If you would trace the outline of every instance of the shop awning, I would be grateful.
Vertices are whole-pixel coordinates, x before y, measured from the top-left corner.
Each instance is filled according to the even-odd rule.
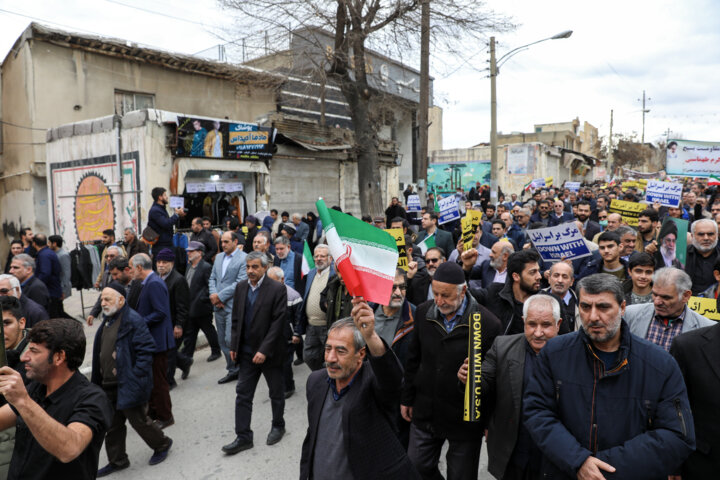
[[[185,189],[185,179],[187,172],[194,170],[225,172],[229,171],[269,174],[269,170],[263,161],[234,160],[215,159],[197,158],[184,158],[176,158],[175,162],[177,170],[177,191],[180,195]]]

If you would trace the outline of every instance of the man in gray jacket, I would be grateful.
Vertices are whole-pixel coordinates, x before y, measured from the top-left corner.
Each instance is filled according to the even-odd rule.
[[[672,267],[665,267],[654,272],[653,279],[653,285],[652,289],[653,303],[633,305],[627,307],[624,317],[629,326],[631,333],[658,345],[669,352],[673,339],[678,335],[699,328],[714,325],[714,322],[690,309],[687,305],[689,299],[692,295],[692,282],[690,276],[682,270]]]
[[[482,365],[482,382],[481,386],[483,411],[491,414],[488,426],[487,444],[489,461],[488,470],[496,478],[505,480],[531,478],[536,478],[540,467],[541,453],[530,437],[529,433],[522,424],[522,400],[527,382],[533,370],[537,355],[550,339],[558,335],[561,319],[559,302],[550,295],[539,294],[529,297],[523,304],[524,333],[497,337]],[[458,372],[458,377],[463,384],[467,382],[468,362],[467,358]]]

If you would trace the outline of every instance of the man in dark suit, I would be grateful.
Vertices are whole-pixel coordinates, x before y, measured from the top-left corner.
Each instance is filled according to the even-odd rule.
[[[15,276],[8,274],[4,274],[0,276],[0,295],[6,295],[13,296],[19,299],[23,313],[23,317],[26,319],[25,328],[29,328],[43,320],[50,319],[47,311],[41,306],[26,296],[23,296],[19,281]]]
[[[204,247],[203,260],[208,263],[211,263],[218,251],[218,244],[215,238],[211,232],[204,228],[202,217],[197,217],[192,220],[191,227],[193,232],[189,240],[201,243]]]
[[[216,361],[221,355],[218,334],[212,322],[213,307],[209,299],[209,279],[212,267],[208,262],[204,261],[204,246],[201,242],[190,241],[187,249],[188,259],[188,265],[186,269],[185,278],[189,288],[189,310],[188,321],[184,330],[182,352],[186,357],[193,358],[196,346],[198,331],[202,330],[206,337],[211,349],[211,354],[206,361]]]
[[[577,201],[577,218],[583,225],[584,235],[587,240],[592,241],[596,234],[601,233],[601,227],[597,222],[590,220],[591,206],[589,202],[585,200]]]
[[[168,288],[165,283],[152,269],[152,262],[149,256],[145,254],[137,254],[130,259],[129,264],[134,280],[139,281],[141,286],[138,298],[136,311],[144,318],[155,342],[155,352],[153,356],[153,387],[149,404],[150,408],[150,416],[157,420],[161,429],[174,424],[172,409],[167,378],[168,351],[175,347],[170,309]]]
[[[424,260],[425,264],[425,268],[420,268],[417,261],[412,261],[408,263],[407,286],[407,298],[413,305],[419,305],[432,298],[432,291],[430,287],[434,273],[439,266],[447,260],[440,248],[431,248],[426,251]]]
[[[553,201],[553,211],[550,215],[550,226],[555,226],[563,223],[570,222],[574,221],[575,219],[572,213],[565,211],[565,204],[562,200],[558,198]]]
[[[33,300],[41,306],[47,311],[49,306],[49,295],[48,290],[44,283],[34,275],[35,267],[35,261],[29,254],[19,254],[12,258],[10,269],[10,273],[16,277],[20,282],[23,295]]]
[[[422,217],[422,229],[418,234],[416,238],[416,244],[419,244],[429,236],[435,234],[435,245],[443,250],[443,254],[447,258],[454,249],[455,245],[451,233],[447,231],[440,229],[438,225],[438,215],[435,213],[425,213]]]
[[[483,414],[489,417],[487,443],[489,463],[487,468],[494,477],[506,480],[533,478],[537,478],[540,467],[539,462],[542,456],[522,424],[522,399],[526,384],[532,373],[537,356],[548,340],[558,335],[560,322],[560,306],[556,299],[548,295],[539,294],[528,298],[523,305],[525,333],[497,337],[482,365],[482,376],[481,385]],[[458,373],[458,377],[463,384],[467,382],[468,364],[467,358]]]
[[[178,385],[174,378],[176,367],[180,368],[182,372],[181,376],[183,380],[187,379],[193,359],[185,356],[178,348],[188,321],[189,299],[190,295],[188,285],[184,277],[174,269],[175,255],[171,249],[162,249],[156,256],[157,273],[165,282],[168,289],[171,318],[173,325],[173,335],[175,339],[175,347],[168,351],[168,382],[171,390]]]
[[[684,463],[682,469],[682,480],[689,480],[714,478],[720,470],[720,324],[681,334],[674,339],[670,351],[679,364],[686,384],[695,427],[696,439],[696,449]]]
[[[265,274],[269,266],[268,258],[265,254],[253,251],[246,256],[247,279],[237,283],[233,301],[230,352],[231,359],[239,366],[236,393],[235,424],[236,440],[222,447],[224,453],[231,455],[253,447],[253,432],[251,428],[252,403],[257,383],[261,374],[265,377],[268,385],[272,411],[272,427],[266,442],[269,446],[275,444],[281,440],[285,432],[284,413],[284,390],[283,363],[286,349],[283,328],[287,310],[287,291],[284,285],[269,278]]]
[[[38,234],[33,237],[33,244],[37,252],[35,260],[36,265],[35,276],[39,279],[46,285],[49,296],[48,312],[52,318],[62,318],[64,313],[62,307],[63,290],[61,284],[62,271],[59,260],[56,253],[48,247],[47,237],[43,234]]]
[[[507,274],[507,264],[509,256],[514,252],[514,248],[509,242],[499,241],[491,248],[490,259],[484,261],[478,266],[468,263],[463,262],[463,268],[468,276],[468,286],[472,289],[488,288],[494,283],[505,283]]]
[[[338,320],[329,328],[325,352],[326,369],[313,372],[307,380],[308,428],[302,449],[300,480],[311,479],[349,478],[364,479],[408,479],[419,478],[396,434],[392,421],[397,414],[402,384],[402,368],[396,356],[375,331],[375,318],[372,308],[364,301],[357,299],[351,317]]]

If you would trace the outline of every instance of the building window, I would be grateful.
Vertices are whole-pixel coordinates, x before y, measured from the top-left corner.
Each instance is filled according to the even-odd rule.
[[[154,108],[154,94],[149,94],[119,91],[115,91],[115,114],[119,115],[123,115],[128,112],[141,109]]]

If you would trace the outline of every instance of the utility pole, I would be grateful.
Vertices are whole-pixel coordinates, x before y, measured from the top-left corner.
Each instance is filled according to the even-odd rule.
[[[645,119],[646,113],[648,113],[651,111],[648,109],[646,109],[646,93],[644,89],[643,92],[642,100],[638,99],[638,101],[642,101],[642,130],[641,143],[645,144],[644,143],[645,123]],[[647,101],[652,100],[648,96]]]
[[[420,85],[418,115],[418,157],[415,167],[414,178],[416,182],[422,181],[424,188],[423,190],[417,189],[420,196],[421,204],[425,204],[427,188],[428,150],[428,138],[429,82],[429,61],[430,39],[430,0],[422,0],[421,7],[421,50],[420,73]]]
[[[608,165],[610,172],[611,177],[612,177],[614,169],[613,146],[613,141],[612,137],[613,133],[613,110],[611,109],[610,123],[608,143]]]
[[[495,38],[493,35],[490,39],[490,74],[491,96],[491,133],[490,137],[491,159],[491,202],[495,204],[497,200],[498,178],[498,172],[497,139],[497,109],[496,86],[497,68],[495,46]]]

